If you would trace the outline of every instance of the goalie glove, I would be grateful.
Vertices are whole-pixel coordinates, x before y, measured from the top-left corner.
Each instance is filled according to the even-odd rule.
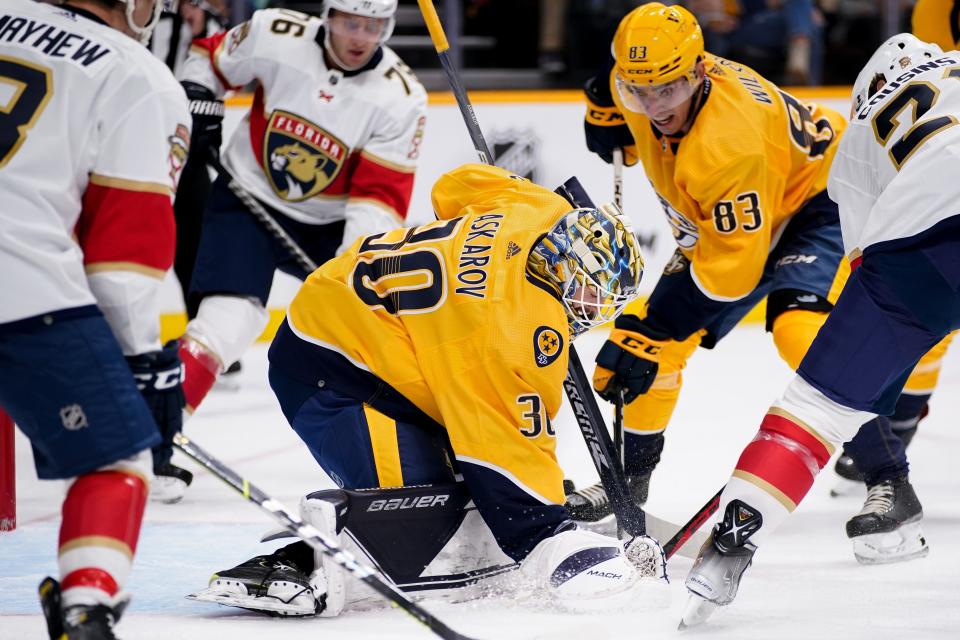
[[[587,105],[587,109],[584,124],[584,129],[587,148],[609,164],[613,164],[613,151],[620,147],[624,152],[624,165],[631,166],[638,161],[635,142],[623,116],[614,103],[606,76],[595,76],[587,81],[584,87]]]
[[[660,352],[668,340],[666,336],[657,335],[638,318],[634,315],[623,315],[615,321],[615,327],[597,355],[593,382],[594,388],[601,397],[610,402],[614,402],[622,389],[624,402],[630,404],[637,396],[647,392],[655,379],[659,365]]]
[[[224,102],[216,97],[209,88],[198,83],[183,80],[182,85],[187,96],[189,108],[192,118],[192,124],[190,158],[195,159],[205,164],[211,159],[219,159],[220,148],[222,143],[222,123],[225,112]]]

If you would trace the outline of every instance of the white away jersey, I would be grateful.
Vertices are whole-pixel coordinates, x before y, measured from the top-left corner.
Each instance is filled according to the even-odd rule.
[[[174,243],[172,197],[189,142],[189,117],[185,95],[166,67],[135,40],[84,15],[29,0],[5,0],[0,8],[0,106],[0,162],[0,263],[5,303],[0,306],[0,324],[52,311],[96,303],[84,272],[128,270],[161,277],[172,263]]]
[[[840,145],[830,173],[828,185],[829,195],[839,206],[845,248],[849,258],[854,261],[870,246],[880,242],[914,236],[946,218],[960,214],[960,188],[956,168],[960,162],[960,87],[960,52],[952,51],[935,60],[910,68],[875,94],[853,117]]]
[[[250,20],[223,34],[195,41],[181,78],[209,87],[218,95],[255,81],[257,85],[251,110],[229,142],[224,155],[226,167],[239,182],[261,200],[294,219],[306,223],[323,224],[351,218],[371,217],[390,224],[370,227],[376,230],[398,226],[406,215],[425,122],[426,92],[394,52],[383,45],[366,66],[355,73],[329,69],[324,60],[322,20],[295,11],[270,9],[255,12]]]

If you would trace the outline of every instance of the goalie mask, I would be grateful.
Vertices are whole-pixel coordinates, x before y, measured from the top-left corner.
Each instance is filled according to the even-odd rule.
[[[893,36],[880,45],[859,74],[853,88],[853,100],[851,117],[859,111],[877,91],[910,68],[941,56],[944,52],[938,45],[922,41],[908,33],[902,33]]]
[[[356,70],[363,65],[348,65],[336,55],[330,40],[332,33],[342,38],[360,40],[366,43],[383,44],[391,35],[395,25],[395,15],[397,7],[397,0],[325,0],[321,17],[325,27],[324,45],[327,52],[339,66],[348,71]]]
[[[540,279],[548,283],[556,289],[567,313],[571,336],[575,337],[591,328],[611,321],[619,315],[627,303],[636,297],[644,265],[638,242],[627,217],[614,204],[606,204],[597,209],[587,208],[576,209],[565,214],[532,249],[528,261],[528,269]]]

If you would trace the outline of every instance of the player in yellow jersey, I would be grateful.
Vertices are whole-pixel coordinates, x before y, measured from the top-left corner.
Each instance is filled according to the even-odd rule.
[[[643,580],[639,561],[662,563],[659,547],[651,538],[636,538],[623,545],[618,540],[575,528],[564,507],[563,474],[555,455],[553,420],[560,408],[570,340],[588,328],[612,320],[635,295],[644,264],[628,219],[614,205],[575,210],[563,197],[494,166],[467,165],[442,176],[431,191],[437,222],[366,236],[316,271],[302,284],[270,349],[270,381],[285,416],[329,476],[344,489],[431,485],[429,496],[386,498],[358,510],[363,494],[352,495],[353,515],[344,516],[334,505],[345,505],[351,492],[336,491],[304,501],[305,518],[333,533],[343,521],[350,534],[395,583],[405,589],[436,588],[439,577],[431,564],[440,549],[424,554],[437,537],[396,525],[396,517],[376,522],[376,530],[390,530],[388,541],[357,520],[371,513],[430,508],[449,501],[434,489],[460,480],[493,537],[505,567],[515,566],[541,590],[572,609],[636,607]],[[225,595],[249,587],[251,593],[264,584],[264,569],[299,567],[300,577],[272,573],[273,599],[313,592],[318,613],[335,616],[344,606],[343,590],[330,585],[340,572],[303,555],[303,543],[296,543],[265,562],[259,558],[216,576],[210,586]],[[269,598],[231,603],[258,609]],[[407,566],[410,557],[421,558],[414,571]],[[285,584],[301,591],[280,596]]]
[[[960,45],[960,0],[918,0],[914,7],[911,18],[913,34],[923,41],[935,43],[945,51],[956,50]]]
[[[633,10],[621,22],[613,39],[613,68],[587,83],[588,108],[585,127],[588,148],[609,161],[613,148],[623,147],[628,162],[640,161],[666,213],[679,246],[641,313],[621,315],[597,358],[594,386],[610,402],[624,391],[624,467],[638,502],[645,502],[651,473],[661,457],[665,430],[680,394],[683,367],[698,345],[709,349],[766,295],[766,325],[783,360],[795,370],[824,321],[847,277],[837,207],[825,191],[828,172],[846,121],[835,110],[801,102],[746,67],[705,52],[700,28],[693,15],[681,7],[650,3]],[[576,518],[594,520],[609,517],[609,504],[602,492],[590,488],[570,495],[567,503]],[[893,461],[874,482],[897,482],[915,517],[921,508],[906,477],[907,466],[902,444]],[[868,424],[892,438],[889,422],[883,416]],[[882,514],[872,514],[867,524],[874,527]]]

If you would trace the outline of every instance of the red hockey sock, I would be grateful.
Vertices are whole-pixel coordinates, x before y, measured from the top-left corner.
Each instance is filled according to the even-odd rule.
[[[825,466],[833,452],[833,446],[796,418],[774,406],[764,418],[758,435],[744,450],[738,461],[733,475],[759,486],[779,500],[791,512],[808,492],[817,474]]]
[[[62,509],[63,517],[59,540],[59,559],[64,605],[108,602],[121,588],[129,573],[136,548],[148,490],[147,482],[140,476],[120,471],[98,471],[79,477],[70,487]]]
[[[218,375],[223,368],[218,358],[208,349],[198,342],[184,335],[179,342],[179,356],[184,366],[184,380],[182,386],[186,402],[186,410],[192,414],[203,400],[214,384]]]

